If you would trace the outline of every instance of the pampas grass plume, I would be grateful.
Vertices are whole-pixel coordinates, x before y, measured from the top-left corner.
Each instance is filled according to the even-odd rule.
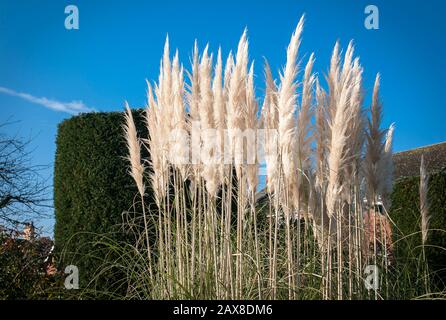
[[[134,180],[136,184],[141,197],[143,197],[145,192],[145,188],[143,180],[144,166],[141,162],[141,152],[140,143],[138,138],[136,129],[133,117],[132,112],[127,102],[125,104],[126,111],[125,116],[125,123],[124,128],[126,141],[129,154],[127,158],[130,163],[130,174]]]

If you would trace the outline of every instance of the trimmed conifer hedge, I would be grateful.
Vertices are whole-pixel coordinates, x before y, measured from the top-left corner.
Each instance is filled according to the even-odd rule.
[[[112,241],[131,241],[132,235],[122,228],[123,213],[131,209],[133,201],[139,201],[135,184],[128,173],[128,162],[125,158],[127,150],[122,128],[124,119],[123,113],[118,112],[90,113],[76,116],[62,122],[58,129],[54,177],[54,201],[56,222],[54,231],[56,251],[60,256],[62,271],[68,263],[79,267],[80,286],[84,287],[94,279],[100,290],[105,289],[120,277],[111,270],[95,280],[105,257],[106,253],[97,241],[100,235],[105,235]],[[134,111],[134,117],[140,136],[147,137],[147,130],[144,124],[142,111]],[[154,200],[146,199],[146,203]]]

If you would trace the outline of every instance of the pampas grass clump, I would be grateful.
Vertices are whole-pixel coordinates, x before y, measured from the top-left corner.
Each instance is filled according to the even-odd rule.
[[[382,106],[379,96],[379,74],[376,78],[369,117],[364,106],[363,71],[351,41],[343,55],[339,43],[334,46],[325,90],[313,68],[315,56],[310,54],[299,80],[301,61],[298,56],[304,24],[303,16],[292,35],[286,53],[286,64],[277,82],[265,61],[265,95],[260,109],[254,86],[254,64],[249,62],[247,30],[243,32],[235,54],[230,53],[223,64],[221,48],[215,57],[207,45],[200,54],[196,41],[193,50],[191,71],[186,84],[183,78],[183,68],[176,53],[171,61],[168,38],[165,45],[158,82],[154,84],[148,83],[148,100],[146,115],[149,136],[138,139],[130,110],[127,105],[125,133],[128,144],[131,174],[143,200],[146,175],[155,194],[157,208],[144,208],[150,289],[145,296],[155,299],[190,298],[221,299],[293,299],[308,298],[331,299],[385,298],[389,287],[387,280],[371,292],[364,284],[364,268],[368,265],[387,266],[385,248],[380,250],[376,240],[372,255],[364,253],[364,213],[382,201],[386,206],[392,183],[392,148],[393,124],[387,131],[381,127]],[[262,160],[255,151],[258,144],[264,148],[267,177],[266,185],[268,204],[260,208],[256,201],[259,166]],[[427,239],[428,219],[425,197],[425,184],[421,184],[423,243]],[[150,170],[146,170],[140,157],[140,141],[150,152]],[[155,226],[154,247],[150,249],[146,223]],[[204,161],[194,161],[197,148]],[[196,125],[201,129],[198,136],[193,132]]]

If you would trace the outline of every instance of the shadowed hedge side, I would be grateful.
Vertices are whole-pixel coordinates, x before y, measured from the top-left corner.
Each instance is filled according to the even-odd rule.
[[[124,278],[118,275],[111,269],[105,272],[101,268],[105,258],[113,262],[113,257],[105,255],[110,251],[105,251],[98,242],[99,235],[105,235],[113,241],[132,241],[132,233],[122,228],[123,212],[129,211],[138,212],[138,208],[131,209],[132,202],[139,201],[136,187],[128,172],[128,163],[125,158],[127,151],[122,129],[123,119],[123,113],[114,112],[110,113],[95,113],[83,114],[64,121],[59,126],[57,138],[57,146],[54,177],[54,200],[56,221],[54,234],[55,238],[56,250],[61,258],[61,266],[62,270],[69,264],[74,264],[79,268],[80,282],[80,288],[92,287],[91,281],[95,281],[94,285],[98,291],[121,287],[115,281]],[[142,111],[134,111],[134,116],[139,134],[143,137],[147,137],[147,130],[144,124]],[[105,273],[98,277],[98,271]],[[148,204],[152,199],[145,199]]]

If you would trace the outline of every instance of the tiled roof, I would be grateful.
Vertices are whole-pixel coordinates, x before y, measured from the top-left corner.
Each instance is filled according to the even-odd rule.
[[[423,154],[428,174],[429,173],[434,173],[439,172],[446,168],[446,142],[435,144],[410,150],[396,153],[393,156],[395,172],[394,173],[394,178],[396,179],[404,177],[419,176],[421,157]]]

